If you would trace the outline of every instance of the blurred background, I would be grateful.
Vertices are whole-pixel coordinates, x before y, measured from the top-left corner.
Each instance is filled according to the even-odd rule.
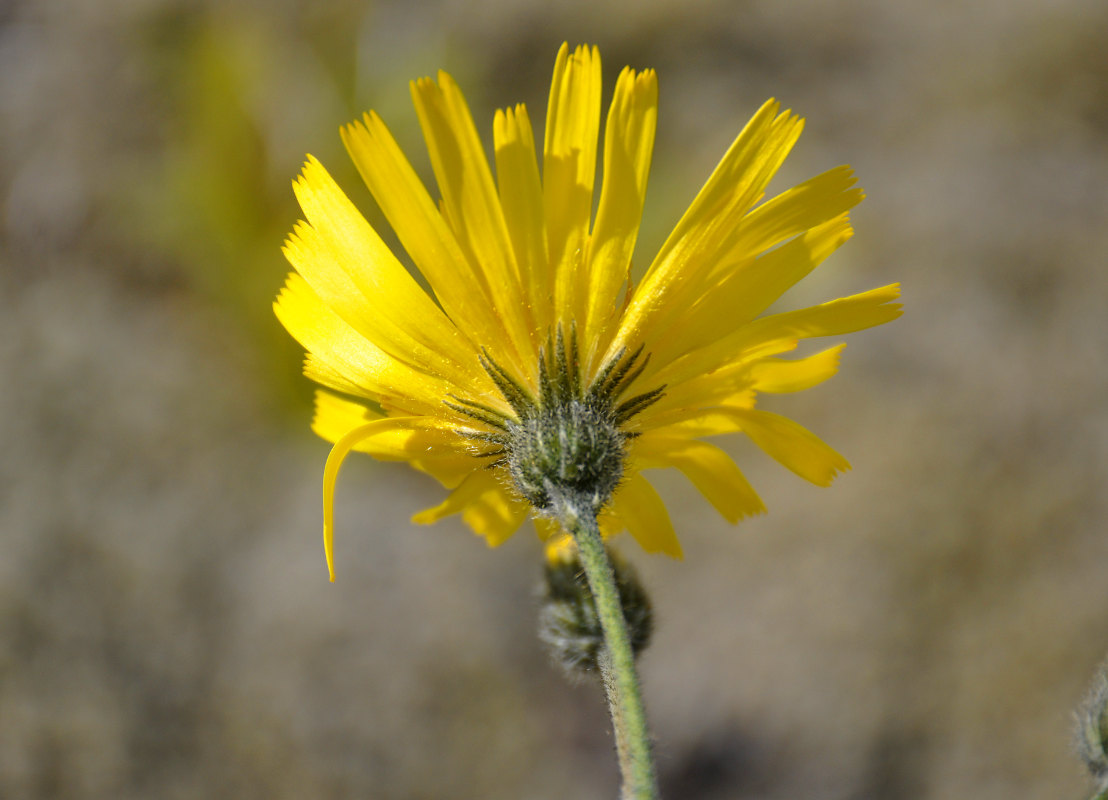
[[[442,498],[438,485],[409,469],[352,458],[339,485],[339,583],[328,585],[320,541],[320,481],[327,445],[308,432],[311,386],[299,375],[300,353],[269,309],[287,269],[278,247],[298,215],[289,186],[307,151],[319,156],[375,222],[381,221],[340,144],[338,127],[371,107],[381,112],[422,173],[430,175],[406,82],[444,67],[460,81],[486,138],[494,109],[524,100],[541,126],[554,56],[562,40],[600,45],[608,96],[622,65],[658,68],[661,91],[658,143],[637,263],[644,266],[742,124],[771,95],[810,120],[775,189],[849,161],[869,194],[854,216],[857,237],[787,298],[794,307],[901,280],[907,314],[892,325],[851,337],[840,377],[815,391],[763,401],[821,434],[856,465],[828,491],[807,485],[738,439],[731,446],[771,513],[731,528],[676,475],[659,479],[686,549],[684,563],[648,556],[624,542],[657,604],[657,636],[641,662],[666,798],[1083,798],[1090,789],[1071,747],[1071,713],[1108,647],[1108,264],[1108,6],[1101,0],[985,0],[973,3],[779,0],[610,2],[261,0],[4,0],[0,23],[0,798],[612,798],[618,781],[600,688],[567,685],[534,638],[540,546],[529,532],[492,551],[455,521],[415,528],[408,516]]]

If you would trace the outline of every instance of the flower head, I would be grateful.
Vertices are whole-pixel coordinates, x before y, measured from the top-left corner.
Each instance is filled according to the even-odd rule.
[[[319,163],[311,156],[293,186],[305,215],[287,239],[284,252],[295,269],[274,305],[278,318],[307,351],[305,374],[328,389],[318,391],[314,431],[334,444],[324,475],[324,539],[332,577],[333,492],[338,468],[351,449],[406,462],[438,479],[450,492],[444,502],[413,517],[424,524],[457,513],[493,546],[507,539],[530,515],[544,539],[559,530],[549,516],[567,495],[599,512],[606,535],[626,528],[646,551],[682,554],[662,501],[641,472],[652,468],[677,467],[732,523],[765,508],[730,456],[704,438],[742,432],[769,455],[810,482],[825,486],[849,464],[816,436],[787,418],[755,408],[756,393],[792,392],[812,387],[836,373],[841,345],[797,359],[780,359],[803,339],[839,335],[887,322],[900,314],[896,284],[796,311],[759,315],[852,235],[847,212],[863,198],[848,167],[837,167],[762,203],[767,186],[801,132],[802,120],[769,100],[740,133],[639,281],[632,279],[631,263],[647,185],[657,114],[656,73],[625,68],[618,79],[603,136],[603,179],[592,218],[601,111],[600,59],[596,48],[563,46],[557,55],[546,121],[541,173],[529,116],[523,105],[495,113],[495,180],[462,92],[447,73],[413,82],[412,94],[441,197],[434,201],[379,116],[372,112],[342,130],[342,139],[377,203],[431,291],[410,274]]]

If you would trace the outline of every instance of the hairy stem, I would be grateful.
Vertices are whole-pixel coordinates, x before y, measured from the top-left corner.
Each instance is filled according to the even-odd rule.
[[[605,642],[605,650],[600,659],[602,674],[611,712],[619,762],[623,780],[622,800],[655,800],[659,797],[643,701],[631,643],[613,571],[598,526],[595,513],[584,504],[562,496],[554,503],[561,524],[574,538],[593,595]]]

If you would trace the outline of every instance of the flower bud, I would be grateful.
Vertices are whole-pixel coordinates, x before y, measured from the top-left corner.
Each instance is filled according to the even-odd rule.
[[[605,642],[594,599],[576,549],[571,540],[566,540],[565,545],[549,549],[544,570],[544,587],[539,619],[539,636],[546,646],[552,658],[571,677],[599,673],[599,659]],[[617,584],[633,650],[636,656],[649,644],[653,626],[653,617],[651,603],[632,566],[609,547],[608,552]]]
[[[1079,753],[1093,777],[1097,780],[1099,791],[1108,791],[1108,662],[1104,662],[1098,669],[1092,685],[1085,700],[1076,713],[1076,736]]]

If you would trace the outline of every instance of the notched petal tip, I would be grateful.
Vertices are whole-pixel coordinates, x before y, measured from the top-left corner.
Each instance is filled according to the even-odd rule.
[[[339,127],[340,137],[345,147],[349,151],[353,141],[368,134],[366,123],[360,120],[354,120]]]
[[[310,176],[317,168],[322,168],[320,162],[312,155],[308,154],[301,166],[300,173],[290,182],[295,195],[299,201],[302,192],[308,189]]]
[[[879,302],[878,308],[885,313],[886,317],[883,321],[891,321],[899,317],[903,314],[903,303],[896,302],[902,295],[901,284],[898,282],[873,290],[867,294],[872,294]]]
[[[327,173],[319,159],[311,154],[307,154],[301,168],[301,171],[294,183],[306,183],[316,178],[320,171]]]

